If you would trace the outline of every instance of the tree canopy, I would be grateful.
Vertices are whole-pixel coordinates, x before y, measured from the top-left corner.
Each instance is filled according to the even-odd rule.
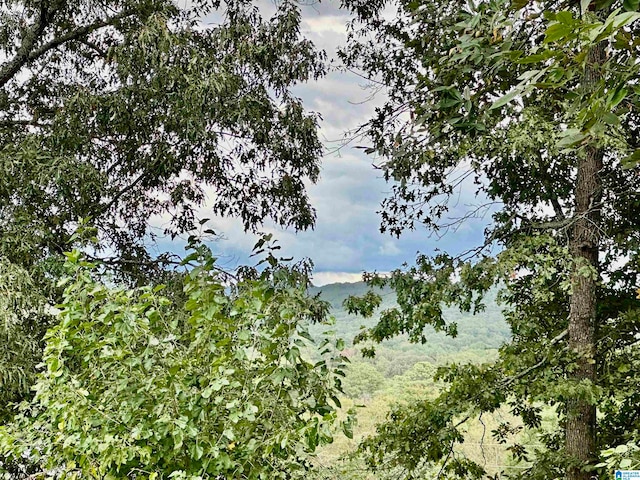
[[[342,341],[314,344],[306,323],[325,321],[327,304],[309,293],[308,266],[284,267],[265,236],[255,248],[268,255],[259,267],[222,275],[208,249],[199,245],[178,274],[167,270],[168,254],[153,257],[146,246],[163,234],[173,239],[205,225],[197,210],[207,200],[213,214],[239,217],[246,230],[256,230],[265,219],[296,230],[313,226],[315,215],[304,186],[318,179],[321,147],[317,134],[318,115],[306,111],[291,87],[325,73],[324,54],[300,34],[300,11],[295,1],[276,2],[270,15],[251,1],[102,0],[98,1],[21,0],[0,5],[0,341],[0,465],[6,477],[24,475],[27,462],[42,474],[75,478],[245,478],[304,478],[313,449],[331,439],[337,425],[343,372]],[[489,364],[454,364],[438,368],[433,385],[444,386],[439,393],[398,405],[361,447],[370,468],[412,478],[434,474],[455,478],[483,478],[486,469],[460,452],[466,423],[487,413],[511,411],[491,433],[496,443],[507,443],[517,469],[509,478],[587,480],[640,460],[639,381],[631,372],[640,367],[640,175],[640,3],[636,0],[342,0],[355,16],[341,60],[384,89],[385,101],[362,130],[392,191],[382,205],[382,231],[398,236],[418,226],[442,233],[480,215],[488,219],[484,238],[469,252],[426,254],[388,276],[367,275],[371,287],[391,287],[398,297],[375,325],[363,328],[356,342],[380,342],[402,334],[414,343],[426,342],[426,326],[455,337],[458,325],[445,319],[446,307],[482,313],[484,298],[497,290],[512,337]],[[347,300],[346,309],[369,317],[384,301],[374,288],[362,297]],[[474,204],[458,218],[451,218],[457,196],[475,190]],[[354,398],[367,389],[352,383]],[[363,354],[375,355],[375,347],[366,344]],[[349,415],[342,429],[352,435]],[[535,436],[536,444],[517,442]]]
[[[210,215],[239,216],[246,229],[255,229],[266,219],[300,230],[312,225],[316,215],[307,198],[304,182],[318,179],[321,147],[317,135],[317,114],[306,112],[300,99],[291,94],[291,86],[324,74],[324,54],[300,34],[300,12],[295,2],[280,2],[269,17],[247,1],[107,1],[11,0],[0,5],[0,291],[12,294],[2,298],[0,333],[3,340],[0,371],[0,401],[13,402],[26,394],[41,356],[43,334],[51,324],[45,306],[59,302],[63,292],[55,283],[63,274],[64,252],[78,246],[118,278],[143,285],[172,279],[162,267],[169,259],[169,253],[146,248],[159,237],[173,237],[204,228],[197,210],[206,199]]]
[[[2,259],[0,263],[0,341],[2,345],[0,349],[0,424],[10,417],[12,402],[26,394],[35,380],[36,372],[35,366],[40,362],[42,351],[41,340],[52,319],[52,313],[46,309],[46,302],[43,296],[39,294],[28,273],[21,268]]]
[[[296,2],[278,2],[274,15],[265,18],[257,6],[244,0],[176,2],[170,0],[84,1],[37,0],[4,2],[0,12],[0,141],[0,254],[13,262],[35,270],[45,259],[59,256],[67,247],[80,219],[86,219],[97,228],[101,251],[96,253],[124,271],[144,270],[150,259],[144,244],[160,234],[177,235],[198,227],[195,209],[207,198],[213,214],[239,216],[248,230],[270,217],[278,224],[299,229],[313,225],[315,215],[305,192],[304,180],[317,180],[321,147],[316,134],[317,116],[308,112],[290,90],[293,84],[322,76],[324,55],[300,35],[300,13]],[[155,215],[167,220],[160,231],[150,229],[149,220]]]
[[[456,3],[435,0],[362,2],[356,0],[343,2],[356,13],[349,47],[342,52],[343,60],[386,88],[388,99],[365,128],[386,178],[393,183],[393,192],[382,205],[382,229],[397,235],[421,225],[439,231],[487,211],[492,218],[477,249],[461,254],[420,255],[414,267],[396,271],[389,279],[372,278],[373,284],[388,283],[398,291],[399,307],[384,312],[378,325],[362,333],[361,340],[380,341],[405,332],[419,342],[426,324],[455,335],[455,325],[444,322],[441,304],[456,305],[465,310],[482,310],[481,297],[492,285],[499,285],[514,339],[502,348],[498,363],[482,366],[454,366],[439,375],[451,384],[436,401],[425,401],[393,416],[365,446],[373,465],[399,465],[413,472],[433,462],[459,477],[481,477],[483,468],[457,456],[455,445],[463,441],[459,428],[467,417],[508,405],[528,429],[539,428],[541,408],[556,407],[561,430],[541,437],[545,448],[518,446],[511,449],[516,460],[526,460],[520,478],[589,478],[598,467],[598,451],[638,438],[640,425],[635,416],[629,417],[635,383],[624,371],[637,362],[638,268],[638,126],[639,13],[637,1],[553,2],[498,0]],[[449,208],[461,189],[476,188],[475,203],[462,219],[450,219]],[[350,309],[366,313],[373,298],[350,301]],[[506,424],[493,435],[499,442],[515,426]],[[412,443],[417,424],[423,444]],[[389,19],[388,7],[397,7],[396,17]],[[604,416],[596,423],[596,407]]]

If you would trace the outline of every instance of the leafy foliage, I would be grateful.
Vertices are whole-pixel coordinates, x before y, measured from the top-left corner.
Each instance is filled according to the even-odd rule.
[[[34,402],[23,404],[12,425],[0,428],[0,451],[11,459],[25,455],[67,478],[158,478],[192,479],[221,476],[232,478],[293,478],[303,474],[308,465],[308,456],[319,445],[331,441],[336,423],[336,396],[341,389],[343,360],[328,339],[320,346],[322,359],[313,365],[300,353],[312,343],[305,326],[307,320],[321,321],[325,306],[306,294],[306,275],[279,265],[225,287],[214,268],[214,261],[206,249],[201,248],[187,259],[197,262],[185,277],[186,304],[177,306],[161,295],[161,287],[143,287],[132,290],[103,284],[93,278],[92,265],[83,260],[77,251],[69,255],[69,273],[58,324],[47,332],[44,359],[47,370],[38,377]]]
[[[317,115],[306,113],[300,100],[290,93],[290,86],[323,74],[323,54],[300,35],[300,12],[295,2],[279,2],[273,16],[265,18],[254,4],[242,0],[179,2],[169,0],[85,1],[4,1],[0,14],[0,136],[0,254],[27,269],[66,250],[79,218],[89,218],[98,231],[103,255],[122,272],[146,271],[153,266],[143,243],[159,233],[148,226],[153,215],[167,219],[165,233],[174,236],[198,228],[195,210],[207,198],[214,214],[239,216],[248,230],[270,217],[281,225],[304,229],[314,222],[314,212],[308,201],[303,181],[318,179],[320,146],[316,132]],[[223,18],[220,23],[203,23],[204,18]]]
[[[28,393],[36,374],[35,365],[39,363],[42,350],[41,339],[52,315],[44,310],[45,303],[25,270],[0,259],[0,343],[2,347],[0,351],[0,422],[6,420],[10,414],[10,405]]]
[[[389,278],[369,277],[372,286],[391,285],[398,293],[398,307],[383,314],[379,323],[366,331],[366,338],[379,342],[403,333],[421,343],[426,326],[454,335],[456,329],[442,316],[445,305],[472,312],[482,308],[482,298],[494,285],[501,287],[506,319],[512,330],[512,342],[502,347],[498,362],[480,367],[455,365],[441,375],[450,384],[437,400],[425,400],[391,415],[375,437],[365,444],[373,466],[395,464],[416,471],[424,461],[448,469],[458,478],[483,476],[483,470],[455,455],[460,422],[506,403],[530,430],[540,426],[540,406],[554,407],[563,430],[568,419],[576,418],[575,405],[600,408],[596,449],[609,449],[640,436],[640,425],[634,417],[621,420],[631,409],[632,386],[624,371],[637,363],[638,261],[639,255],[637,145],[640,108],[637,86],[640,13],[636,2],[550,2],[497,0],[456,3],[435,0],[362,2],[344,1],[356,14],[349,46],[341,53],[344,61],[387,87],[388,101],[378,111],[365,130],[374,145],[367,151],[381,156],[380,167],[394,188],[382,209],[382,229],[396,235],[420,225],[442,233],[483,212],[493,215],[483,243],[462,255],[419,256],[414,266],[396,270]],[[541,436],[545,448],[532,450],[513,448],[514,458],[525,467],[512,478],[545,479],[571,474],[569,478],[587,478],[599,468],[592,449],[588,462],[571,456],[559,430]],[[588,300],[594,307],[586,317],[594,336],[589,348],[575,349],[575,337],[567,334],[577,288],[589,284]],[[475,204],[467,211],[454,210],[456,196],[475,189]],[[355,313],[369,314],[378,300],[374,297],[349,304]],[[587,178],[595,186],[587,196],[577,188]],[[426,442],[414,446],[410,441],[416,427]],[[382,11],[389,6],[398,7],[395,19]],[[595,365],[596,375],[583,374]],[[589,162],[596,170],[584,170]],[[586,262],[587,250],[594,260]]]
[[[102,268],[133,284],[162,283],[172,275],[161,268],[175,259],[163,251],[156,257],[146,247],[160,236],[174,236],[206,229],[195,213],[207,198],[213,214],[238,216],[250,230],[269,217],[281,225],[301,229],[313,224],[315,215],[306,195],[304,182],[317,180],[321,147],[316,133],[317,115],[307,112],[290,87],[324,74],[324,55],[300,35],[300,12],[295,2],[281,2],[268,18],[250,1],[99,0],[9,0],[0,5],[0,255],[7,291],[21,292],[2,300],[2,335],[0,376],[0,400],[18,400],[16,392],[26,393],[49,320],[40,314],[46,303],[56,304],[63,292],[54,285],[63,274],[64,252],[79,247],[102,261]],[[4,275],[8,269],[27,279],[32,283],[20,285]],[[97,238],[88,248],[85,237]]]

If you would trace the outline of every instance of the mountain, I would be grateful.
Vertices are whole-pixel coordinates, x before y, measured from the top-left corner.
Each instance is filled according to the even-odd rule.
[[[430,328],[426,332],[427,342],[423,344],[411,344],[404,335],[387,341],[376,347],[378,362],[388,363],[385,373],[390,376],[402,373],[419,361],[428,361],[434,363],[440,363],[455,360],[472,360],[476,357],[484,357],[502,345],[510,336],[509,328],[504,320],[500,307],[496,301],[496,292],[490,292],[485,301],[486,309],[476,316],[453,309],[445,309],[445,321],[458,323],[458,334],[456,338],[449,337]],[[338,336],[344,339],[348,347],[347,351],[355,355],[359,346],[352,347],[352,341],[362,326],[371,326],[375,324],[381,311],[396,306],[395,294],[390,288],[378,290],[383,300],[381,307],[371,320],[348,314],[343,307],[344,300],[350,296],[360,296],[365,294],[369,288],[363,281],[355,283],[337,283],[309,289],[311,294],[318,294],[331,305],[331,315],[336,319],[333,328]],[[328,327],[321,325],[313,325],[311,334],[318,334]]]

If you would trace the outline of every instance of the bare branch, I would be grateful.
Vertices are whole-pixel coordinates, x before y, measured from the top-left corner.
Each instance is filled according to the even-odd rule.
[[[135,180],[115,194],[109,202],[105,204],[98,206],[97,210],[97,214],[103,213],[111,209],[121,198],[132,190],[148,176],[149,171],[145,171],[138,176]]]
[[[524,377],[533,371],[543,366],[548,360],[547,356],[537,363],[521,372],[516,375],[509,377],[505,380],[504,386],[509,386],[514,382]],[[552,346],[567,336],[569,330],[565,329],[559,334],[550,341],[549,345]]]

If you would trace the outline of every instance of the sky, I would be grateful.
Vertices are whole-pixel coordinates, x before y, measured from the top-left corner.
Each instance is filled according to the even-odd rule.
[[[478,220],[464,225],[440,239],[423,229],[406,233],[398,239],[387,234],[380,233],[380,203],[392,187],[381,178],[381,172],[373,167],[374,160],[355,147],[365,143],[361,141],[338,148],[346,132],[366,122],[372,115],[375,106],[384,100],[380,96],[367,102],[372,92],[364,88],[366,81],[354,74],[335,67],[327,76],[317,81],[295,87],[295,94],[302,98],[307,109],[321,114],[320,134],[328,151],[323,158],[321,178],[315,185],[310,185],[308,191],[311,201],[317,212],[316,226],[313,230],[297,233],[291,230],[283,230],[267,222],[260,230],[266,233],[272,233],[282,247],[282,254],[296,259],[311,258],[315,266],[312,283],[319,285],[330,283],[359,281],[363,271],[387,272],[414,260],[417,252],[431,254],[436,249],[458,253],[478,244],[482,238],[482,233],[488,219]],[[348,11],[339,9],[339,1],[324,0],[320,3],[303,6],[303,34],[334,59],[336,50],[346,42],[346,24],[350,19]],[[222,264],[227,268],[254,262],[249,255],[259,236],[244,232],[241,222],[232,218],[212,218],[208,224],[212,229],[223,234],[223,238],[210,245]],[[462,208],[467,197],[469,202],[473,202],[473,192],[462,192]],[[273,0],[259,0],[267,10],[273,8]],[[205,206],[200,213],[206,217],[210,217]]]

